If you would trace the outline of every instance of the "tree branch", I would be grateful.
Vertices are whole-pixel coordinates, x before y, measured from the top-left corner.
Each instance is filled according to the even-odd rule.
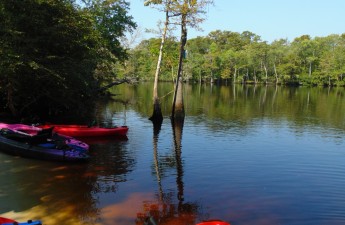
[[[125,83],[131,84],[136,82],[136,80],[134,79],[122,78],[124,79],[117,80],[113,82],[98,89],[99,92],[105,91],[105,90],[114,86],[119,85]]]

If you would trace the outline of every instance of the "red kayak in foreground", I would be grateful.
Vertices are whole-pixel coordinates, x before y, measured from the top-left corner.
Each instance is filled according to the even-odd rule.
[[[198,225],[230,225],[230,223],[220,220],[210,220],[208,221],[204,221],[197,224]]]
[[[0,225],[42,225],[41,221],[38,220],[34,221],[33,220],[29,220],[26,222],[18,222],[14,220],[8,218],[0,217]]]
[[[222,220],[214,219],[216,220],[209,220],[203,221],[195,225],[231,225],[231,224]],[[146,218],[144,224],[142,225],[159,225],[156,221],[152,216]]]
[[[114,127],[109,128],[94,126],[88,127],[90,126],[84,125],[71,125],[51,124],[47,124],[45,125],[38,125],[38,127],[43,128],[45,128],[54,127],[54,131],[61,134],[74,137],[95,137],[116,136],[126,136],[128,131],[128,127],[126,126]]]

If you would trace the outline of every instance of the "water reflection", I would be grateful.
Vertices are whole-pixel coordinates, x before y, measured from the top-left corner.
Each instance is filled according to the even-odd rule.
[[[90,145],[101,145],[110,144],[123,143],[128,141],[128,137],[124,135],[120,135],[122,136],[114,136],[96,137],[79,137],[78,139],[89,144]]]
[[[89,177],[95,176],[96,179],[92,186],[93,187],[92,191],[96,197],[101,193],[116,192],[118,182],[125,182],[127,174],[132,171],[132,170],[135,165],[136,161],[133,155],[127,149],[123,142],[119,142],[115,140],[110,141],[109,139],[108,142],[99,142],[91,145],[90,148],[96,149],[98,151],[92,151],[92,149],[90,154],[92,158],[89,166],[87,172]]]
[[[172,119],[171,121],[173,137],[173,155],[169,155],[169,159],[165,158],[165,159],[170,161],[170,164],[159,162],[160,157],[159,156],[158,143],[160,127],[154,126],[153,149],[154,168],[157,180],[158,190],[158,194],[155,195],[155,200],[147,200],[143,201],[143,210],[137,213],[136,225],[148,224],[148,219],[153,219],[156,223],[161,225],[168,224],[195,224],[198,213],[199,206],[198,203],[185,201],[184,192],[183,170],[182,151],[182,137],[184,120],[176,120]],[[161,166],[170,167],[165,169],[176,169],[176,192],[170,190],[166,191],[162,185],[162,178],[161,174],[162,170]]]
[[[154,166],[158,184],[159,192],[159,202],[162,202],[163,200],[163,190],[161,182],[161,172],[159,164],[158,151],[158,144],[159,134],[161,129],[162,123],[160,122],[153,122],[153,156]]]
[[[13,169],[3,168],[6,173],[0,173],[0,179],[5,180],[12,179],[5,183],[2,181],[2,193],[0,197],[0,203],[6,202],[6,205],[1,204],[0,213],[6,213],[3,215],[9,218],[14,218],[19,221],[25,221],[28,219],[39,219],[48,224],[57,224],[57,221],[66,221],[66,224],[79,224],[79,218],[72,217],[69,215],[82,215],[95,216],[98,210],[91,195],[92,185],[93,181],[88,176],[84,176],[87,172],[84,165],[57,164],[19,158],[14,158],[1,157],[1,159],[8,158],[1,162],[2,167],[10,167]],[[76,206],[75,202],[81,203]]]

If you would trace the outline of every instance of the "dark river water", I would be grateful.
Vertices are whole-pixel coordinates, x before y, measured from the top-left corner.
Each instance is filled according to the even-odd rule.
[[[15,157],[0,152],[0,215],[22,221],[29,219],[39,219],[46,225],[74,224],[79,225],[141,225],[146,217],[152,216],[161,225],[192,225],[207,219],[222,219],[234,225],[345,225],[345,88],[293,88],[269,86],[238,86],[184,85],[184,100],[186,115],[184,123],[172,124],[170,118],[173,84],[167,83],[159,86],[164,118],[161,129],[155,131],[149,118],[152,113],[152,84],[143,84],[132,86],[120,85],[112,90],[115,96],[111,101],[100,101],[95,109],[94,117],[101,123],[116,125],[125,125],[129,127],[127,138],[81,139],[90,144],[91,162],[83,164],[68,164]]]

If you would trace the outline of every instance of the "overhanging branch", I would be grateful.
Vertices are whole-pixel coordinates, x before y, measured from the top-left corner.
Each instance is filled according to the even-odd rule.
[[[122,78],[124,79],[117,80],[109,84],[98,89],[99,92],[102,92],[109,88],[111,88],[111,87],[125,83],[131,84],[132,83],[136,82],[136,80],[134,79]]]

